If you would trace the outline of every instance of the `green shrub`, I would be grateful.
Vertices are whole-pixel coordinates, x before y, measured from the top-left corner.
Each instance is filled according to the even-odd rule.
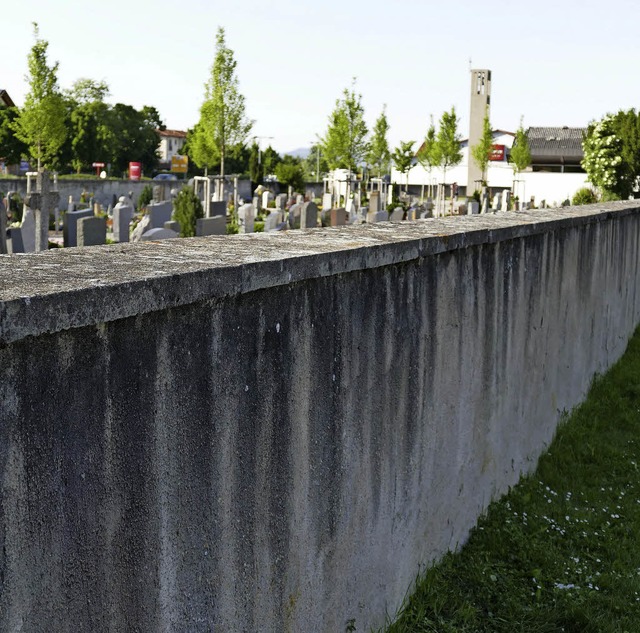
[[[137,206],[137,210],[140,211],[150,203],[153,199],[153,189],[151,184],[147,184],[143,189],[138,199]]]
[[[588,187],[583,187],[577,191],[574,195],[572,199],[572,204],[575,206],[594,203],[598,201],[597,195],[595,191]]]
[[[264,222],[258,222],[258,221],[254,223],[254,232],[258,233],[259,232],[264,232]]]
[[[173,205],[174,209],[173,214],[174,219],[180,223],[180,233],[181,237],[193,237],[196,233],[196,220],[203,217],[203,208],[201,202],[194,192],[192,188],[187,186],[182,188],[176,197]]]

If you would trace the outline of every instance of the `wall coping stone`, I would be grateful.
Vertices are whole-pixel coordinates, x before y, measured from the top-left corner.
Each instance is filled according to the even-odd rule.
[[[397,223],[385,223],[226,236],[216,236],[131,244],[127,243],[86,248],[53,249],[44,253],[0,255],[0,346],[33,336],[102,323],[201,301],[226,297],[311,279],[401,263],[436,254],[600,222],[640,213],[640,200],[574,207],[439,218]]]

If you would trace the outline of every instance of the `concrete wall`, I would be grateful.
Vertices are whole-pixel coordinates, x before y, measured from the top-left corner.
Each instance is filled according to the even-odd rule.
[[[137,201],[145,185],[160,186],[164,189],[164,200],[171,200],[171,189],[179,190],[187,183],[183,181],[156,181],[148,180],[142,181],[120,180],[79,180],[59,179],[58,184],[58,189],[60,196],[60,208],[66,210],[68,198],[72,195],[76,204],[80,209],[79,197],[83,191],[94,196],[96,201],[101,203],[105,208],[112,203],[114,195],[116,199],[133,191],[133,202]],[[4,193],[10,192],[18,192],[23,198],[26,193],[27,178],[0,179],[0,191]],[[249,180],[240,180],[239,185],[239,195],[247,200],[251,199],[251,186]],[[227,186],[227,192],[233,192],[233,186]]]
[[[622,353],[640,315],[640,207],[630,202],[606,206],[302,231],[131,244],[0,257],[0,631],[90,631],[342,631],[351,617],[361,632],[394,613],[421,566],[463,542],[485,506],[532,468],[553,435],[560,413],[582,400],[594,373],[605,371]]]

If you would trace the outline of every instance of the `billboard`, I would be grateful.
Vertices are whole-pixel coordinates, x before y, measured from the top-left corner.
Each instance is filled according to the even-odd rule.
[[[504,161],[506,154],[505,145],[501,144],[493,144],[491,152],[489,159],[491,161]]]
[[[130,180],[140,180],[141,176],[141,167],[142,167],[140,162],[129,162],[129,176]]]
[[[171,173],[179,173],[186,174],[188,169],[188,156],[174,155],[171,158]]]

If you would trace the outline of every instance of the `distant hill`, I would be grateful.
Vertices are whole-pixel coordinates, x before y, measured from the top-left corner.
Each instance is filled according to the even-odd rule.
[[[297,149],[289,151],[284,152],[284,154],[304,159],[308,157],[311,151],[311,148],[297,148]]]

